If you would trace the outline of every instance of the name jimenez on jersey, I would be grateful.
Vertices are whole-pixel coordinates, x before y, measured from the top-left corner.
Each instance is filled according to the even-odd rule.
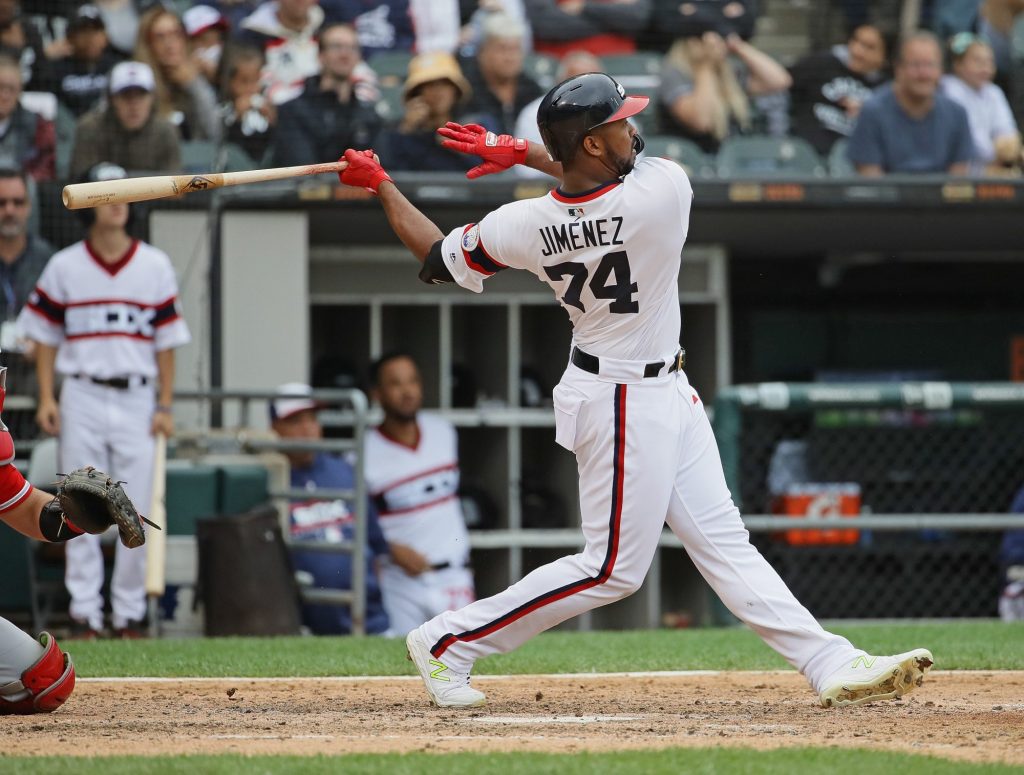
[[[511,202],[487,214],[480,222],[453,229],[443,240],[441,254],[454,281],[470,291],[481,293],[485,280],[507,268],[527,270],[549,285],[570,316],[574,343],[590,354],[626,360],[653,360],[671,358],[678,349],[681,322],[678,295],[678,275],[687,234],[693,191],[685,171],[671,160],[646,157],[638,161],[631,173],[578,195],[568,195],[557,189],[544,196]]]

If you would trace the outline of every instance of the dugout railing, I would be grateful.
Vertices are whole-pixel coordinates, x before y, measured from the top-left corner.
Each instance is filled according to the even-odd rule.
[[[318,389],[309,394],[289,395],[275,391],[211,389],[200,391],[175,391],[174,402],[190,403],[198,408],[192,426],[178,435],[177,446],[192,455],[216,455],[236,451],[248,454],[313,451],[345,454],[353,466],[355,486],[351,488],[293,488],[285,481],[271,479],[268,495],[278,507],[285,544],[292,551],[351,555],[351,589],[320,588],[305,584],[299,584],[301,602],[312,605],[347,606],[350,611],[353,634],[365,635],[367,565],[365,551],[355,550],[367,544],[367,494],[364,473],[364,437],[367,426],[368,402],[362,391],[351,389]],[[327,438],[316,440],[283,439],[254,429],[265,428],[267,422],[253,417],[253,410],[259,410],[265,419],[268,401],[282,398],[305,398],[325,407],[335,407],[344,410],[349,420],[347,438]],[[288,503],[312,498],[319,500],[345,499],[353,515],[353,540],[332,541],[293,539],[289,530]]]

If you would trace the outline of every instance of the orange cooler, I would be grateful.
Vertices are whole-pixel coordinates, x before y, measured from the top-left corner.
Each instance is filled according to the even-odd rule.
[[[831,522],[856,517],[861,510],[861,493],[859,485],[848,483],[833,484],[807,484],[791,486],[777,501],[777,513],[794,517],[813,517]],[[855,544],[859,539],[859,530],[844,528],[831,528],[819,530],[786,530],[782,535],[784,541],[791,545],[822,545]]]

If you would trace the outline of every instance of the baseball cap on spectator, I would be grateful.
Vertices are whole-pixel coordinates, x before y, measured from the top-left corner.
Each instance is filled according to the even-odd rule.
[[[225,31],[229,28],[227,21],[217,9],[207,5],[195,5],[187,10],[183,15],[182,20],[188,37],[194,37],[210,29],[220,29]]]
[[[98,163],[89,169],[83,182],[97,182],[123,179],[127,177],[127,172],[122,166],[109,162],[104,161]]]
[[[471,87],[465,78],[455,57],[448,53],[442,52],[433,52],[417,55],[408,64],[408,75],[403,88],[403,98],[407,100],[418,87],[430,82],[440,80],[447,80],[454,84],[458,90],[460,99],[466,99],[471,93]]]
[[[321,409],[323,405],[312,398],[312,388],[306,383],[293,382],[280,385],[276,391],[279,397],[272,399],[269,406],[271,421],[282,420],[304,411]]]
[[[99,10],[95,5],[89,4],[85,4],[78,8],[68,22],[67,30],[69,33],[88,28],[101,30],[105,29],[105,25]]]
[[[151,92],[155,91],[155,82],[152,69],[145,63],[134,61],[127,61],[115,65],[109,75],[109,89],[111,94],[117,94],[130,89],[136,89]]]

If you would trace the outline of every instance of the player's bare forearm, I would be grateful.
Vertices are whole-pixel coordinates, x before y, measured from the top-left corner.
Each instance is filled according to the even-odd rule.
[[[37,341],[36,346],[36,369],[40,403],[55,400],[54,385],[54,376],[57,348]]]
[[[175,351],[171,348],[156,352],[158,376],[158,384],[157,401],[159,407],[170,407],[173,400],[173,392],[175,368]]]
[[[421,264],[435,243],[445,236],[434,223],[404,196],[400,190],[389,180],[380,185],[378,195],[389,222],[394,232]]]
[[[525,165],[545,173],[553,177],[561,179],[562,173],[562,166],[560,162],[552,161],[549,156],[544,145],[536,143],[529,142]]]

